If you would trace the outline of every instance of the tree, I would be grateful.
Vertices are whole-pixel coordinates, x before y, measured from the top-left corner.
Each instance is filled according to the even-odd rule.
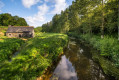
[[[23,18],[16,16],[12,16],[12,15],[8,13],[3,13],[5,14],[0,14],[0,25],[3,26],[13,25],[14,26],[27,26],[27,23],[24,18]]]
[[[76,2],[73,1],[71,6],[69,8],[69,17],[70,27],[70,31],[75,31],[76,32],[78,27],[80,26],[80,21],[79,14],[77,8],[78,7],[74,5],[76,5]]]
[[[104,1],[102,0],[102,19],[101,32],[101,38],[104,38],[104,9],[103,11],[104,5]]]
[[[27,24],[24,18],[18,18],[18,20],[16,20],[16,24],[14,25],[19,26],[27,26]]]
[[[75,5],[77,10],[80,17],[80,27],[79,28],[81,32],[85,33],[89,32],[88,33],[92,34],[93,30],[94,23],[93,20],[95,16],[94,15],[96,9],[100,2],[100,0],[76,0],[76,5]]]
[[[119,39],[119,0],[118,2],[118,41]]]
[[[0,17],[0,21],[1,23],[0,24],[4,26],[9,26],[7,25],[12,24],[12,19],[13,19],[11,15],[12,14],[4,13],[6,14],[1,14]]]
[[[60,25],[59,23],[60,27],[60,33],[67,33],[69,30],[69,19],[68,18],[69,14],[67,13],[69,13],[69,9],[67,8],[66,10],[61,12],[61,16],[59,20],[60,20]]]
[[[76,32],[80,33],[101,34],[101,38],[104,38],[104,34],[112,34],[117,33],[118,29],[116,28],[118,28],[117,24],[119,25],[118,18],[117,20],[118,15],[117,14],[119,13],[117,9],[118,9],[117,4],[116,6],[117,2],[119,5],[118,0],[77,0],[73,1],[71,6],[64,11],[61,12],[61,14],[56,14],[53,18],[51,22],[52,22],[52,23],[49,28],[49,24],[46,24],[41,27],[46,26],[48,26],[43,29],[47,30],[45,31],[50,30],[49,32],[52,32],[65,33],[69,31]],[[118,31],[118,35],[119,37],[119,33]]]
[[[35,33],[38,33],[42,31],[42,27],[37,27],[34,29]]]

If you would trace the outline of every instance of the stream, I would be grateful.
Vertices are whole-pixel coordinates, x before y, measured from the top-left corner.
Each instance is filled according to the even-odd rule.
[[[73,38],[69,40],[68,49],[67,47],[64,51],[64,53],[61,57],[61,58],[56,65],[53,69],[49,69],[50,73],[49,72],[46,76],[48,77],[46,79],[46,77],[42,80],[49,80],[47,79],[54,80],[115,80],[105,75],[102,69],[99,64],[93,61],[92,56],[92,52],[90,47],[83,45],[80,41]],[[47,75],[52,75],[50,76]]]

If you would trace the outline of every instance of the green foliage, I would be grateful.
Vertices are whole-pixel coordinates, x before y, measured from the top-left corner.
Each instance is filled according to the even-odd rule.
[[[98,61],[100,64],[105,74],[114,76],[117,80],[119,79],[119,70],[114,64],[114,63],[106,59],[98,54],[97,51],[96,52],[92,54],[93,58],[93,60]]]
[[[80,21],[79,23],[80,20],[79,15],[74,2],[73,2],[72,6],[69,7],[69,12],[70,12],[68,17],[70,18],[68,18],[70,23],[69,25],[70,27],[70,31],[77,31],[77,29],[80,25]]]
[[[38,33],[42,31],[42,27],[37,27],[34,29],[35,33]]]
[[[70,10],[66,9],[67,10],[63,12],[63,10],[61,15],[56,14],[53,18],[52,21],[46,24],[43,24],[42,27],[42,31],[45,32],[49,32],[62,33],[67,33],[68,32],[70,27],[69,26],[68,12]]]
[[[6,26],[10,25],[17,26],[27,26],[27,23],[24,18],[23,18],[16,16],[12,16],[11,14],[5,13],[4,14],[0,14],[0,26]]]
[[[118,0],[103,0],[104,2],[104,4],[102,4],[102,0],[98,0],[94,1],[90,0],[76,0],[74,1],[73,1],[71,6],[69,6],[66,10],[61,12],[61,14],[57,14],[53,17],[51,22],[46,24],[42,25],[43,29],[43,32],[52,32],[63,33],[67,33],[68,31],[73,32],[84,33],[88,33],[93,34],[91,33],[102,34],[110,34],[117,33],[118,29],[117,25],[118,17],[118,4],[117,6]]]
[[[25,41],[23,41],[20,39],[14,39],[16,38],[10,39],[6,38],[1,40],[0,41],[0,62],[7,60],[8,60],[12,57],[14,52],[17,51],[24,42]],[[0,37],[0,39],[1,39],[1,38]]]
[[[21,49],[20,53],[15,57],[11,59],[13,60],[10,62],[5,62],[0,65],[0,75],[1,73],[0,78],[2,80],[17,80],[15,79],[22,80],[34,80],[39,76],[41,76],[48,67],[49,65],[50,67],[52,63],[57,60],[58,56],[63,52],[63,48],[67,45],[68,39],[67,35],[63,34],[52,34],[40,33],[36,35],[36,37],[31,39],[24,44],[25,46]]]

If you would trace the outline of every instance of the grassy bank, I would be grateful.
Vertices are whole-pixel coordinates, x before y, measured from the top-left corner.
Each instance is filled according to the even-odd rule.
[[[63,52],[63,48],[67,45],[68,39],[67,35],[61,34],[53,34],[39,33],[41,34],[37,34],[37,36],[35,38],[31,39],[25,43],[25,45],[21,50],[19,54],[14,58],[13,57],[11,62],[5,61],[7,62],[5,62],[1,65],[0,66],[0,75],[1,73],[0,78],[2,80],[34,80],[38,77],[41,76],[48,67],[49,66],[55,61],[56,61],[59,55]]]
[[[116,78],[116,80],[119,80],[119,68],[118,70],[117,66],[115,66],[113,62],[110,61],[98,54],[98,52],[96,52],[92,54],[93,58],[93,60],[98,62],[101,66],[105,74],[106,74],[110,76],[112,76]]]
[[[81,34],[73,33],[69,33],[69,36],[72,36],[82,40],[89,44],[93,46],[93,48],[97,49],[98,52],[99,50],[99,55],[104,58],[97,58],[101,65],[104,70],[105,73],[119,78],[119,73],[116,72],[119,71],[119,44],[118,40],[113,37],[106,36],[105,35],[103,39],[99,38],[101,37],[97,35],[91,35],[91,36],[88,34]],[[107,61],[108,64],[104,63]],[[110,67],[109,65],[110,63]]]

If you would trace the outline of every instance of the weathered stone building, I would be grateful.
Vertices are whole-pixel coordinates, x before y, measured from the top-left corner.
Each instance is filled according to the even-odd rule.
[[[29,27],[21,26],[9,26],[7,32],[6,31],[6,36],[11,37],[15,37],[19,38],[26,37],[30,38],[34,37],[34,27],[28,26]]]

